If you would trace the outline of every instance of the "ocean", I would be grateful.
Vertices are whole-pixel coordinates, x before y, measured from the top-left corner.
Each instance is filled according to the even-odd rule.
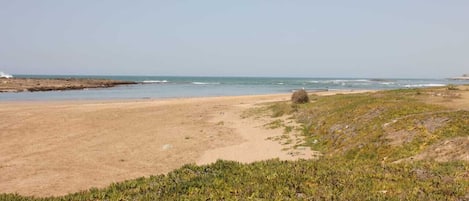
[[[0,93],[0,101],[22,101],[45,100],[101,100],[124,99],[150,99],[173,98],[201,97],[224,96],[249,95],[288,93],[298,89],[304,89],[313,91],[334,90],[378,90],[443,86],[450,84],[469,84],[469,80],[427,79],[380,79],[358,78],[301,78],[247,77],[189,77],[167,76],[90,76],[50,75],[12,75],[16,77],[53,78],[102,78],[106,79],[134,81],[140,83],[135,85],[123,85],[110,88],[61,91],[33,92],[9,93]]]

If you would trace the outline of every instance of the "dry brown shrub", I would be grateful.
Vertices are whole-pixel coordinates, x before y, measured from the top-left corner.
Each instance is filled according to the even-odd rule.
[[[301,104],[309,102],[309,98],[307,92],[303,89],[299,90],[298,90],[293,93],[291,99],[294,104]]]

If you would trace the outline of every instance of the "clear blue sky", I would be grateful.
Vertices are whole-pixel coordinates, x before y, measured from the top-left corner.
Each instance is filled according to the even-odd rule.
[[[394,77],[443,78],[469,73],[469,0],[454,0],[334,1],[290,0],[182,1],[77,0],[73,1],[53,0],[0,0],[0,71],[13,74],[157,75],[260,76],[351,77]]]

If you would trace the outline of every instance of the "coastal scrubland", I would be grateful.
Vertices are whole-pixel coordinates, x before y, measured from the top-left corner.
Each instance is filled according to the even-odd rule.
[[[220,160],[212,164],[198,166],[193,164],[189,164],[163,175],[149,176],[115,183],[103,188],[95,188],[62,196],[40,198],[23,196],[18,194],[1,194],[0,200],[469,200],[469,86],[450,86],[445,88],[407,89],[354,94],[340,94],[327,96],[309,95],[310,102],[303,104],[292,104],[288,101],[261,104],[253,108],[247,108],[243,114],[243,118],[272,118],[270,123],[264,125],[266,129],[282,128],[284,133],[278,138],[269,138],[294,148],[305,147],[321,152],[320,156],[308,160],[284,161],[276,159],[247,163]],[[302,138],[294,138],[296,134]]]

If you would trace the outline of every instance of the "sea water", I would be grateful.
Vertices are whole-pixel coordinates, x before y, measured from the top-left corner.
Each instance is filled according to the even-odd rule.
[[[334,90],[380,90],[406,88],[413,88],[439,86],[444,86],[450,84],[469,84],[469,81],[440,79],[380,79],[358,78],[289,78],[257,77],[189,77],[167,76],[85,76],[55,75],[12,75],[16,77],[51,78],[97,78],[119,80],[134,81],[138,83],[134,85],[124,85],[108,88],[76,90],[39,92],[0,93],[0,101],[50,100],[101,100],[124,99],[145,99],[199,97],[249,95],[288,93],[298,89],[304,89],[313,91]]]

